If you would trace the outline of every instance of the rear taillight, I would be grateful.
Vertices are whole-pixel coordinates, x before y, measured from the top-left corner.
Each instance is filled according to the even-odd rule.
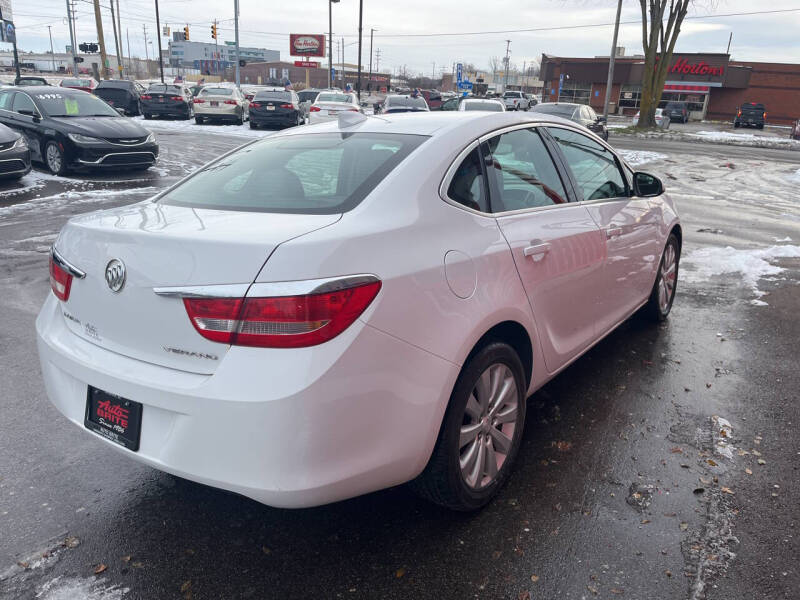
[[[144,100],[151,100],[152,98],[152,96],[151,95],[143,94],[140,98]]]
[[[293,104],[287,103],[285,103],[280,105],[280,108],[290,109],[294,109],[295,108]]]
[[[196,104],[200,104],[205,103],[205,100],[203,99],[195,98],[194,100],[193,98],[193,103]]]
[[[230,100],[225,100],[224,103],[227,104],[234,105],[238,104],[236,100],[234,100],[228,99]]]
[[[73,276],[55,262],[52,255],[50,257],[49,269],[51,289],[58,299],[66,302],[69,297]]]
[[[262,105],[259,103],[255,102],[251,102],[250,104],[250,108],[260,108]]]
[[[171,96],[170,99],[176,101],[184,101],[184,97],[182,96]]]
[[[216,342],[235,345],[280,348],[293,348],[313,346],[323,343],[337,336],[351,325],[371,303],[381,288],[381,281],[372,281],[334,291],[304,295],[273,297],[221,298],[184,298],[183,302],[194,327],[203,337]]]
[[[766,119],[767,115],[767,114],[765,111],[763,114],[763,118]]]
[[[740,109],[737,113],[737,117],[741,117],[742,113],[742,112]]]
[[[321,111],[321,108],[316,106],[312,106],[309,108],[309,112],[317,112]]]

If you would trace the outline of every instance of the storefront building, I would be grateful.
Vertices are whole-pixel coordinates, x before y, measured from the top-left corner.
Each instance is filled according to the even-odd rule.
[[[789,125],[800,116],[800,64],[764,63],[731,61],[728,54],[684,53],[673,55],[667,76],[660,106],[674,100],[687,102],[691,119],[733,120],[738,106],[745,102],[761,102],[766,106],[768,123]],[[542,98],[547,102],[573,102],[589,104],[600,112],[603,107],[608,71],[609,57],[583,58],[567,58],[542,55],[541,78],[544,82]],[[618,56],[615,61],[615,69],[610,98],[610,113],[633,115],[639,110],[644,62],[643,57]]]
[[[289,80],[296,89],[300,89],[304,87],[319,88],[326,88],[328,84],[328,71],[320,62],[321,67],[297,67],[294,62],[276,62],[265,62],[249,63],[240,69],[240,78],[242,83],[264,85],[283,86]],[[386,73],[372,73],[370,80],[370,75],[362,65],[361,77],[362,93],[377,92],[385,92],[389,89],[390,81],[390,75]],[[349,83],[355,91],[357,85],[358,77],[357,65],[344,64],[344,72],[339,64],[335,64],[333,86],[343,89]]]

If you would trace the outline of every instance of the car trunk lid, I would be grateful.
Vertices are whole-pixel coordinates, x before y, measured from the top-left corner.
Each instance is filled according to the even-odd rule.
[[[57,252],[86,273],[86,277],[73,282],[69,299],[62,306],[66,325],[78,336],[113,352],[162,366],[203,374],[212,374],[230,347],[205,339],[196,332],[179,297],[156,295],[154,288],[169,287],[250,284],[274,249],[283,242],[337,222],[341,215],[303,215],[214,210],[162,205],[148,202],[87,215],[70,221],[63,229],[56,243]],[[125,268],[125,283],[118,292],[113,292],[106,280],[106,269],[111,260],[121,261]]]

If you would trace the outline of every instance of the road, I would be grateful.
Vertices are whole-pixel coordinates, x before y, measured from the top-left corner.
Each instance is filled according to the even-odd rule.
[[[683,273],[669,322],[656,328],[634,317],[531,398],[526,431],[513,477],[495,502],[476,515],[453,514],[423,502],[402,487],[319,508],[292,511],[269,508],[242,497],[181,480],[137,464],[67,422],[46,400],[38,366],[32,323],[48,290],[47,251],[62,223],[73,214],[141,200],[216,155],[246,140],[225,134],[161,132],[161,166],[131,182],[124,176],[77,177],[65,182],[37,173],[27,177],[16,191],[0,191],[0,357],[2,361],[0,424],[0,597],[17,599],[260,598],[666,598],[719,599],[796,598],[800,584],[798,526],[800,519],[800,447],[796,340],[800,338],[800,259],[790,257],[800,238],[800,155],[792,152],[621,138],[616,143],[630,158],[663,178],[684,219]]]

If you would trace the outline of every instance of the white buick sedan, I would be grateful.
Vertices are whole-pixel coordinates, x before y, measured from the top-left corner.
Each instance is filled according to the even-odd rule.
[[[478,111],[368,116],[352,113],[327,124],[288,130],[230,152],[147,202],[75,217],[65,225],[53,247],[50,265],[52,289],[36,322],[42,370],[49,398],[70,421],[129,457],[178,476],[233,491],[273,506],[305,508],[408,482],[425,497],[455,510],[475,510],[488,502],[509,477],[524,428],[527,397],[638,310],[658,321],[668,317],[675,293],[682,231],[673,205],[655,176],[634,172],[607,144],[580,126],[549,115]]]

